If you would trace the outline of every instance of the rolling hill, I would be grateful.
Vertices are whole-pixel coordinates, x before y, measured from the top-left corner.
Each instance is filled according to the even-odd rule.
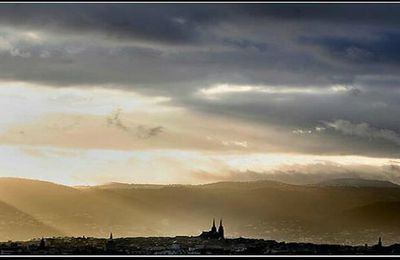
[[[341,178],[337,179],[333,179],[324,181],[317,184],[315,185],[318,186],[323,186],[327,187],[331,186],[346,187],[379,187],[396,188],[400,188],[400,186],[389,181],[375,180],[371,180],[356,178]]]
[[[374,241],[385,225],[380,224],[381,215],[387,217],[397,210],[397,207],[373,206],[382,203],[400,204],[400,189],[396,186],[384,187],[358,186],[323,186],[293,185],[272,181],[236,182],[224,182],[201,185],[155,185],[117,184],[80,188],[74,188],[41,181],[10,178],[0,178],[0,201],[4,204],[2,214],[8,214],[8,220],[0,222],[0,240],[19,239],[28,239],[50,234],[57,235],[106,237],[111,231],[117,236],[159,236],[196,235],[209,228],[211,218],[223,217],[227,236],[236,237],[243,236],[292,241],[333,242],[365,243]],[[400,224],[394,221],[390,225],[396,231]],[[26,227],[26,223],[35,223],[36,227]],[[366,235],[364,231],[371,227],[375,228]],[[13,218],[13,214],[23,214],[18,218]],[[24,226],[25,232],[19,231],[19,226]],[[392,234],[394,241],[398,232]]]

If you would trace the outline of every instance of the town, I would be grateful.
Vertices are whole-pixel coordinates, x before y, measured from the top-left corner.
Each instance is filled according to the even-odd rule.
[[[400,254],[400,244],[395,244],[388,246],[384,246],[380,237],[375,245],[364,245],[356,246],[332,244],[294,243],[279,242],[274,240],[255,239],[245,238],[225,238],[224,229],[221,219],[218,231],[215,225],[214,219],[210,231],[204,231],[198,236],[154,237],[138,237],[114,238],[112,232],[108,238],[80,237],[62,237],[38,238],[27,241],[10,241],[0,243],[0,254],[3,255],[383,255]]]

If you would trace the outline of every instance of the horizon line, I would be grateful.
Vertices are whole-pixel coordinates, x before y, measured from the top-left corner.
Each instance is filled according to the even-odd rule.
[[[266,179],[246,180],[223,180],[208,182],[192,184],[193,183],[145,183],[125,182],[113,181],[95,184],[86,185],[84,184],[71,185],[43,179],[38,179],[25,177],[5,176],[0,176],[0,180],[5,179],[23,180],[28,181],[33,181],[53,184],[56,185],[73,188],[92,188],[110,185],[115,184],[125,185],[152,186],[199,186],[216,184],[227,183],[247,183],[268,182],[287,185],[292,186],[305,186],[316,185],[322,183],[326,181],[341,180],[351,180],[372,181],[385,182],[393,184],[400,187],[400,184],[387,180],[373,179],[354,177],[333,178],[313,183],[309,183],[299,184],[293,183],[277,180],[265,178]]]

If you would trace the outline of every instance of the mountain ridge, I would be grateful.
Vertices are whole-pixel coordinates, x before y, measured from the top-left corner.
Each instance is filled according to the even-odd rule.
[[[400,186],[394,183],[389,181],[377,180],[370,179],[354,178],[335,178],[337,179],[326,180],[313,185],[318,186],[332,187],[334,186],[341,187],[379,187],[396,188],[400,188]]]
[[[111,232],[123,236],[169,236],[177,234],[188,235],[196,235],[208,229],[212,218],[223,218],[228,236],[243,236],[297,241],[301,239],[307,241],[340,242],[344,239],[361,243],[375,240],[381,228],[386,228],[381,221],[399,208],[396,204],[389,207],[381,206],[362,207],[374,203],[400,203],[400,189],[383,187],[332,187],[286,184],[274,181],[221,182],[198,185],[164,185],[154,188],[145,185],[140,188],[119,188],[120,183],[103,188],[94,187],[85,189],[74,188],[48,182],[10,178],[0,178],[0,200],[43,224],[42,228],[26,227],[31,231],[24,233],[41,237],[45,227],[56,227],[62,233],[68,236],[106,236]],[[10,227],[16,227],[26,223],[25,218],[16,219],[10,216],[4,223],[0,221],[0,240],[7,240],[11,238],[21,238],[21,236],[10,231]],[[394,242],[400,235],[400,223],[394,222],[391,227],[395,233],[384,235],[389,242],[392,235]],[[13,216],[13,208],[4,207],[4,215]],[[122,184],[122,187],[139,187],[134,184]],[[31,222],[38,227],[39,223]],[[371,225],[376,229],[371,231]],[[32,237],[22,237],[28,239]]]
[[[175,187],[200,187],[204,188],[221,187],[226,185],[239,186],[248,186],[252,185],[261,186],[270,186],[274,185],[285,186],[304,186],[327,187],[341,186],[344,187],[381,187],[400,188],[400,185],[386,180],[355,178],[338,178],[328,179],[317,183],[307,184],[299,184],[287,183],[283,181],[268,179],[244,181],[221,181],[199,184],[163,184],[141,183],[110,182],[102,184],[90,185],[75,185],[71,186],[49,181],[36,179],[15,177],[0,177],[0,184],[5,181],[8,182],[19,182],[25,184],[37,184],[56,185],[62,187],[66,187],[77,190],[91,189],[95,188],[104,189],[118,189],[141,188],[152,188]]]

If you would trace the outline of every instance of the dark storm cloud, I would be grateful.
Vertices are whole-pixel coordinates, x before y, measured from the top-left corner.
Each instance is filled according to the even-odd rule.
[[[22,28],[49,31],[55,34],[63,34],[68,33],[81,35],[85,43],[89,42],[92,48],[74,57],[69,55],[63,59],[48,60],[41,67],[45,70],[47,65],[52,68],[63,70],[67,62],[76,64],[70,76],[64,79],[63,74],[54,70],[55,79],[51,82],[56,85],[58,77],[60,84],[76,83],[73,81],[85,81],[97,83],[108,80],[135,83],[159,81],[174,83],[188,77],[193,82],[206,80],[217,81],[228,81],[234,75],[243,82],[280,85],[324,85],[354,82],[354,74],[366,66],[349,69],[333,62],[327,62],[335,52],[321,58],[316,51],[307,49],[307,42],[302,42],[298,32],[293,35],[280,35],[286,28],[280,26],[281,22],[291,22],[290,27],[296,31],[297,25],[311,21],[329,24],[333,21],[351,19],[366,21],[396,22],[395,17],[390,17],[393,12],[390,5],[365,7],[358,5],[208,5],[201,4],[189,5],[170,4],[160,5],[139,4],[129,5],[120,4],[110,5],[99,4],[77,5],[16,4],[3,6],[0,10],[0,24]],[[123,47],[114,55],[109,55],[106,50],[99,48],[93,51],[93,45],[100,45],[107,39],[120,43],[139,42],[143,41],[160,45],[183,47],[204,47],[200,50],[196,49],[187,52],[177,51],[171,55],[133,48]],[[349,39],[336,39],[332,38],[310,39],[312,43],[329,50],[336,46],[336,42],[344,41],[338,55],[347,55],[356,59],[374,58],[374,53],[369,57],[369,51],[359,47]],[[217,29],[220,24],[229,24],[238,28],[235,35]],[[103,70],[111,70],[104,58],[113,61],[115,69],[103,74]],[[18,74],[11,61],[7,75]],[[90,63],[94,66],[86,66],[87,73],[79,73],[84,63]],[[27,71],[22,71],[27,78],[37,79]],[[308,29],[313,37],[319,36],[312,27]],[[91,33],[99,34],[107,38],[92,38]],[[128,69],[134,72],[130,76],[123,75]],[[247,22],[262,23],[257,27]],[[364,15],[374,7],[377,11]],[[383,49],[394,39],[388,39]],[[383,18],[384,11],[388,14],[388,18]],[[380,59],[389,58],[394,56],[386,55]],[[103,77],[96,75],[100,70]],[[142,64],[136,68],[139,59]],[[58,44],[54,49],[60,50]],[[351,29],[347,34],[352,35]],[[51,45],[51,40],[46,43]],[[19,67],[24,65],[14,64]]]
[[[202,38],[200,34],[202,27],[213,26],[222,22],[234,22],[235,20],[243,22],[254,19],[285,20],[298,22],[309,21],[334,23],[341,22],[346,22],[378,25],[379,24],[399,25],[400,21],[398,14],[398,6],[389,4],[383,5],[373,4],[369,5],[333,4],[294,4],[290,5],[284,4],[220,4],[216,5],[204,4],[2,4],[0,11],[0,23],[28,28],[38,28],[59,31],[82,33],[90,31],[99,32],[122,39],[126,38],[141,39],[171,43],[191,43]]]
[[[163,95],[171,97],[172,101],[189,109],[241,119],[284,128],[289,131],[297,129],[312,129],[324,122],[334,122],[338,120],[368,124],[374,129],[383,129],[400,133],[400,122],[394,119],[400,112],[400,77],[398,73],[400,66],[400,6],[394,4],[142,4],[2,4],[0,10],[0,79],[28,81],[55,86],[77,85],[81,86],[100,85],[117,87],[152,95]],[[388,144],[384,138],[365,143],[363,136],[349,136],[332,128],[317,134],[342,145],[334,148],[325,148],[328,153],[350,152],[358,154],[398,155],[396,144]],[[244,93],[226,93],[213,100],[199,94],[199,90],[224,83],[234,85],[243,85],[280,90],[288,89],[282,93],[249,91]],[[33,40],[23,34],[31,31],[37,32],[42,40]],[[154,128],[147,131],[151,135],[160,133],[162,129]],[[298,136],[312,141],[314,134]],[[297,90],[312,88],[311,92]],[[317,152],[314,147],[306,152]],[[336,86],[339,91],[331,90]]]
[[[400,43],[400,32],[381,32],[378,39],[366,41],[359,41],[352,39],[335,37],[337,38],[330,38],[328,37],[316,39],[304,39],[305,42],[312,42],[322,47],[331,55],[340,59],[344,59],[349,62],[383,63],[393,63],[398,64],[400,61],[400,55],[398,47]]]
[[[382,25],[395,26],[400,24],[396,5],[366,5],[334,4],[328,5],[306,4],[251,4],[247,5],[223,4],[212,5],[208,4],[3,4],[0,10],[0,24],[45,30],[56,32],[80,34],[90,32],[102,33],[106,36],[113,37],[117,40],[141,40],[158,42],[168,44],[194,44],[198,42],[209,42],[214,36],[206,30],[221,23],[234,23],[238,22],[242,24],[255,20],[260,21],[273,21],[278,25],[280,21],[300,22],[337,23],[339,27],[347,23],[377,26]],[[242,40],[242,44],[248,45],[251,41]],[[264,43],[258,43],[259,46],[264,46]]]
[[[293,4],[287,5],[283,4],[250,6],[241,10],[247,13],[253,15],[273,17],[280,19],[308,20],[326,22],[333,22],[337,23],[342,22],[360,23],[367,24],[371,23],[376,24],[398,24],[400,21],[396,4],[370,4],[366,5],[354,4]]]
[[[56,31],[59,30],[72,33],[98,32],[102,32],[106,35],[124,39],[131,38],[137,38],[172,43],[189,42],[196,36],[195,32],[175,21],[173,12],[166,12],[165,7],[155,8],[145,5],[108,5],[96,4],[88,5],[84,4],[78,5],[73,5],[69,4],[63,5],[35,4],[31,5],[27,4],[15,4],[13,5],[3,5],[0,11],[0,21],[5,24],[15,25],[27,28],[42,28],[46,30]]]

